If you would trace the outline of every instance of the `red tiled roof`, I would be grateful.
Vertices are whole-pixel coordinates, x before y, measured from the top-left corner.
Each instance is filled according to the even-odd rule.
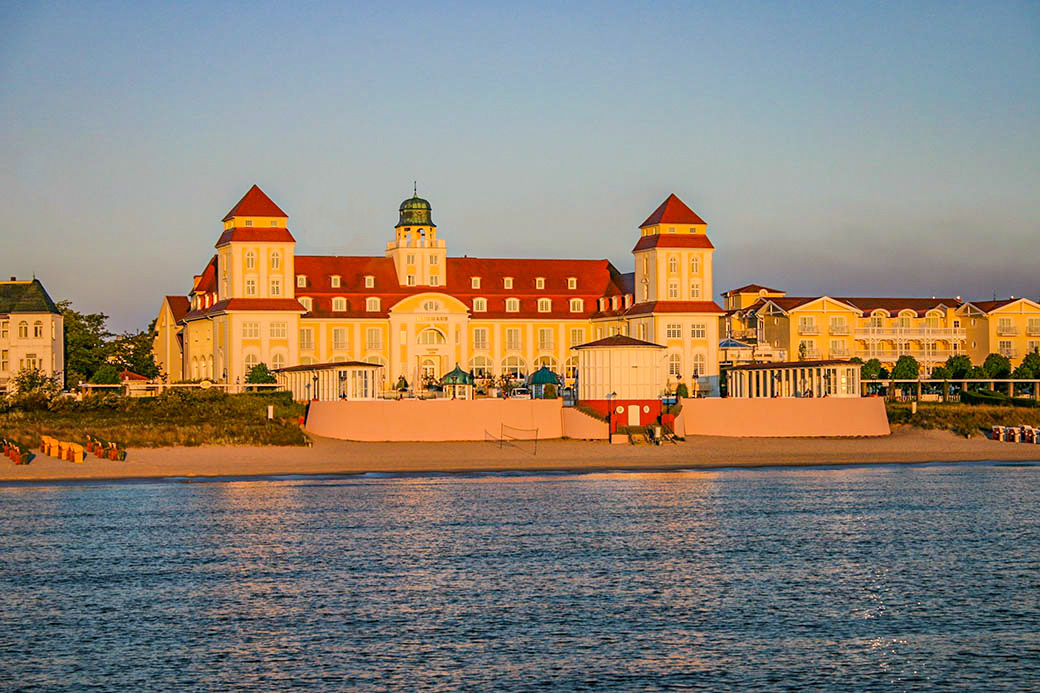
[[[202,309],[189,312],[183,319],[190,320],[232,310],[239,311],[271,311],[304,313],[306,309],[295,299],[234,298],[218,301],[207,309]]]
[[[714,249],[713,245],[706,235],[700,234],[654,234],[640,238],[632,252],[644,250],[656,247],[675,248],[703,248]]]
[[[662,349],[666,348],[664,346],[619,334],[610,336],[588,343],[572,347],[575,349],[598,348],[603,347],[648,347]]]
[[[227,221],[236,216],[262,216],[287,218],[287,216],[255,183],[232,209],[227,214],[222,221]]]
[[[587,319],[596,309],[596,299],[603,296],[620,295],[624,289],[625,278],[606,260],[587,260],[452,258],[446,260],[446,284],[441,286],[400,286],[392,258],[382,257],[296,256],[295,273],[306,276],[307,288],[296,288],[297,296],[311,297],[313,308],[305,317],[386,317],[391,306],[407,297],[425,293],[442,293],[458,299],[472,311],[473,299],[480,297],[487,299],[487,312],[472,312],[472,319]],[[381,303],[379,312],[365,311],[365,299],[369,297],[379,297]],[[337,296],[347,300],[347,311],[332,311],[332,300]],[[520,302],[519,312],[505,312],[506,298],[517,298]],[[538,298],[551,298],[551,311],[544,313],[537,311]],[[570,312],[570,298],[583,299],[583,311],[574,313]],[[365,275],[374,277],[374,288],[364,288]],[[513,277],[513,289],[504,288],[503,277]],[[331,276],[340,276],[341,287],[332,288]],[[538,277],[545,278],[545,289],[535,289]],[[578,280],[576,289],[567,289],[570,276]],[[481,288],[472,288],[472,277],[481,278]]]
[[[886,298],[864,297],[848,297],[828,296],[834,300],[846,304],[864,313],[869,313],[875,310],[886,310],[890,315],[894,315],[903,310],[910,310],[915,312],[918,316],[922,316],[930,310],[941,306],[954,307],[959,306],[961,302],[956,299],[948,298]],[[771,302],[786,312],[811,302],[824,298],[826,296],[798,297],[788,296],[784,297],[767,297],[756,302],[756,306]]]
[[[188,311],[190,307],[190,302],[185,296],[165,296],[165,300],[169,304],[173,317],[175,323],[181,320]]]
[[[219,247],[232,241],[241,242],[296,242],[287,228],[277,227],[266,228],[262,227],[237,227],[223,231],[214,247]]]
[[[969,301],[968,303],[982,311],[987,313],[1023,300],[1033,303],[1038,303],[1026,297],[1014,298],[982,301]]]
[[[689,224],[706,224],[706,222],[694,212],[673,193],[641,224],[639,228],[664,223]]]
[[[119,377],[121,381],[148,381],[149,378],[139,374],[129,371],[128,369],[125,369],[119,373]]]
[[[769,293],[785,293],[780,290],[775,289],[755,284],[750,284],[724,292],[722,296],[729,296],[744,293],[757,293],[763,290]]]
[[[206,293],[215,292],[217,288],[216,273],[217,257],[215,254],[210,260],[199,277],[190,293]]]
[[[654,301],[635,304],[623,314],[630,316],[657,313],[701,313],[724,314],[724,310],[713,301]]]

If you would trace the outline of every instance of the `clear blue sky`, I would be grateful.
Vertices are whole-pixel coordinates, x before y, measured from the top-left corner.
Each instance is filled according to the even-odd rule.
[[[184,294],[213,251],[222,216],[255,181],[287,211],[300,253],[380,254],[416,178],[452,255],[606,258],[630,272],[638,224],[673,190],[706,219],[715,246],[716,291],[753,281],[803,294],[963,295],[1040,295],[1040,4],[1035,2],[755,3],[244,3],[38,3],[0,3],[0,276],[38,274],[55,299],[70,298],[81,310],[108,312],[116,330],[145,327],[165,294]]]

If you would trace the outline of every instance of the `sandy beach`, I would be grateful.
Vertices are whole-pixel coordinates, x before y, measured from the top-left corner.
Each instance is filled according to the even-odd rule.
[[[38,454],[30,465],[18,466],[6,462],[0,468],[0,481],[90,480],[135,478],[251,476],[505,471],[510,470],[538,471],[706,468],[901,463],[940,461],[1040,461],[1040,446],[998,442],[980,438],[965,439],[947,431],[927,431],[906,427],[895,427],[891,436],[880,438],[829,439],[749,439],[693,436],[682,443],[654,447],[565,440],[540,441],[535,455],[530,443],[501,447],[493,443],[471,442],[443,443],[361,443],[318,438],[312,447],[219,447],[132,449],[126,462],[113,462],[90,456],[84,464],[74,464]]]

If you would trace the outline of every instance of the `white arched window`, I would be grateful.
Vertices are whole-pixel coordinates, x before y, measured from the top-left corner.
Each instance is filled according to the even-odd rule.
[[[275,353],[272,358],[272,365],[274,369],[279,369],[285,367],[285,356],[280,353]]]
[[[256,268],[256,253],[251,250],[245,252],[245,268],[251,270]]]
[[[42,321],[35,321],[33,325],[33,338],[43,338],[43,325]]]
[[[538,299],[538,312],[542,312],[544,313],[551,312],[551,299],[543,298]]]
[[[347,300],[343,297],[334,297],[332,301],[332,310],[335,312],[342,312],[347,310]]]
[[[426,328],[419,336],[419,343],[423,345],[431,345],[444,344],[446,343],[446,339],[443,333],[433,328]]]
[[[526,365],[524,359],[518,356],[510,356],[503,359],[502,366],[502,374],[514,379],[521,378],[525,376]]]
[[[706,358],[704,354],[695,354],[693,357],[693,365],[692,378],[698,378],[704,376],[706,371]]]
[[[668,375],[674,377],[681,375],[681,358],[679,354],[674,353],[669,355],[668,360]]]
[[[484,378],[491,377],[492,373],[492,361],[486,356],[479,355],[474,357],[470,361],[470,369],[474,378]]]
[[[570,299],[570,312],[583,312],[583,299]]]
[[[275,270],[279,270],[281,266],[281,255],[279,251],[273,251],[271,255],[271,268]]]
[[[519,300],[514,298],[510,298],[506,300],[506,312],[519,312]]]
[[[700,274],[700,258],[695,255],[690,257],[690,274]]]
[[[668,259],[668,271],[670,274],[674,274],[678,273],[679,261],[677,256],[671,255]]]
[[[380,299],[376,297],[370,297],[366,299],[366,311],[371,312],[378,312],[380,309]]]
[[[432,300],[424,302],[423,307],[423,312],[436,312],[440,310],[440,307],[438,302]]]
[[[245,372],[247,376],[253,368],[258,365],[258,357],[254,354],[247,354],[244,359],[245,367]]]
[[[487,300],[484,298],[475,298],[473,302],[473,308],[474,312],[486,312],[487,308]]]
[[[578,356],[571,356],[566,359],[564,373],[565,377],[569,379],[573,379],[577,377],[578,369]]]
[[[309,313],[313,309],[313,303],[311,297],[300,297],[298,300]]]
[[[536,358],[534,362],[534,370],[537,370],[543,367],[545,367],[554,372],[556,372],[558,366],[558,362],[553,356],[544,355]]]
[[[28,322],[24,321],[20,321],[18,328],[18,334],[19,338],[28,338]]]

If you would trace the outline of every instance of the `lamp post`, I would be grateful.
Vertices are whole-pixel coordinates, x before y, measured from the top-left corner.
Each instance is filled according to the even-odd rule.
[[[612,418],[613,408],[612,401],[616,396],[615,392],[611,391],[606,395],[608,404],[608,437],[613,434],[612,422]]]

